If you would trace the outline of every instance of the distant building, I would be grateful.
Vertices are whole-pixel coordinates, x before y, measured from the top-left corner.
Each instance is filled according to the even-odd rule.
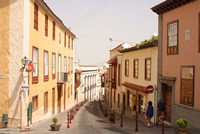
[[[159,51],[158,58],[158,87],[159,95],[163,100],[165,104],[165,121],[175,126],[177,118],[183,117],[188,121],[188,125],[193,127],[200,128],[200,119],[199,121],[200,113],[200,96],[199,98],[200,90],[200,82],[199,84],[200,76],[200,66],[199,62],[200,56],[200,0],[188,0],[184,1],[180,0],[167,0],[153,7],[152,10],[159,15],[158,26],[159,28],[158,33],[159,37],[158,46],[159,46],[158,51]]]
[[[82,91],[80,96],[79,97],[83,99],[81,100],[95,100],[99,97],[98,94],[99,91],[97,91],[98,89],[97,90],[97,85],[101,84],[99,83],[101,82],[97,80],[99,79],[99,75],[98,68],[97,66],[89,65],[79,65],[79,66],[81,73],[81,85]],[[96,82],[100,82],[98,83]]]
[[[72,104],[73,92],[73,64],[74,46],[73,44],[75,36],[52,11],[43,0],[19,0],[17,1],[5,0],[1,1],[0,14],[2,15],[0,19],[0,29],[1,33],[0,40],[1,47],[0,51],[1,55],[0,61],[2,65],[0,67],[0,92],[1,96],[0,101],[0,117],[6,115],[8,118],[8,127],[23,127],[27,125],[52,116],[53,115],[63,111],[67,108],[68,104]],[[22,69],[21,60],[25,56],[27,57],[34,68],[31,73],[27,66]],[[0,123],[0,127],[4,127],[5,122],[1,120]],[[27,84],[28,91],[24,91],[24,84]]]

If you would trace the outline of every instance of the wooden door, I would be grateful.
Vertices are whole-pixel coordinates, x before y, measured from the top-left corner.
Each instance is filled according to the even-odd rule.
[[[61,87],[60,86],[56,87],[59,89],[57,89],[58,93],[57,104],[57,113],[60,113],[61,111]]]
[[[52,91],[52,114],[55,114],[55,88],[53,88]]]
[[[162,88],[164,92],[164,97],[165,111],[164,110],[165,114],[165,121],[170,122],[171,122],[171,111],[172,97],[172,87],[165,84],[164,85],[163,83]]]
[[[64,111],[66,108],[66,83],[64,86]]]

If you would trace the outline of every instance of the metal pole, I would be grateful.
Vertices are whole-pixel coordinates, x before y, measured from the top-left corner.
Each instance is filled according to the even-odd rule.
[[[22,90],[18,93],[20,93],[20,128],[23,129],[23,124],[22,121],[23,123],[22,119],[23,112],[22,108],[23,110],[22,101]]]

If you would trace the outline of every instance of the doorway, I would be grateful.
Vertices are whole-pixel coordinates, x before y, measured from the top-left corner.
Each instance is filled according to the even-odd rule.
[[[55,114],[55,88],[53,88],[52,91],[52,115]]]
[[[60,113],[61,111],[61,90],[62,92],[61,88],[62,90],[61,86],[57,86],[58,97],[57,100],[57,113]]]
[[[126,101],[125,94],[123,94],[123,110],[125,113],[125,103]]]
[[[165,118],[165,122],[166,121],[170,123],[171,123],[171,111],[172,97],[172,86],[168,86],[167,84],[162,84],[162,88],[164,100],[163,99],[165,106],[165,112],[164,110],[165,116],[164,114]]]

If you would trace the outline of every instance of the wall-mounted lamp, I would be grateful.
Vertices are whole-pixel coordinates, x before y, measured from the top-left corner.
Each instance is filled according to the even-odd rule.
[[[23,66],[24,69],[25,67],[28,63],[29,59],[25,56],[25,57],[21,59],[21,62]]]

